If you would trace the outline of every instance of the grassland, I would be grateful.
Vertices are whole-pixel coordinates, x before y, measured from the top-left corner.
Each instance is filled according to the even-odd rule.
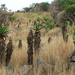
[[[60,30],[60,32],[57,32],[62,28],[57,28],[57,27],[55,28],[51,30],[50,30],[47,34],[43,28],[41,31],[41,47],[39,57],[43,59],[46,62],[51,65],[55,65],[55,67],[53,73],[49,72],[47,75],[74,75],[74,73],[73,69],[67,70],[66,71],[67,66],[68,60],[67,60],[70,53],[73,51],[74,47],[72,37],[70,34],[69,39],[67,43],[63,41],[62,35]],[[29,30],[29,29],[32,25],[32,23],[35,19],[39,17],[42,18],[44,16],[50,17],[50,14],[46,12],[41,13],[37,13],[33,12],[34,13],[28,12],[30,13],[15,13],[15,16],[19,18],[19,17],[24,19],[21,21],[22,23],[20,26],[20,28],[18,28],[18,23],[14,22],[15,26],[14,25],[10,26],[12,25],[9,26],[9,30],[12,30],[12,32],[8,34],[8,36],[6,40],[7,40],[6,43],[8,43],[9,36],[10,37],[14,38],[13,39],[13,43],[14,49],[11,59],[11,60],[9,64],[9,65],[13,65],[16,68],[20,67],[26,64],[27,64],[27,48],[28,50],[27,45],[27,38]],[[18,40],[21,39],[22,39],[23,46],[22,49],[18,49]],[[0,75],[6,75],[4,68],[3,66],[0,70]],[[50,43],[48,43],[48,38],[51,37],[52,39]],[[18,75],[17,71],[15,70],[14,74],[10,74],[13,75]],[[44,73],[40,74],[38,75],[45,75]],[[29,23],[29,19],[31,19],[31,22]],[[27,26],[27,21],[29,24]],[[33,74],[33,75],[37,75],[37,74]],[[35,60],[35,57],[34,58]]]

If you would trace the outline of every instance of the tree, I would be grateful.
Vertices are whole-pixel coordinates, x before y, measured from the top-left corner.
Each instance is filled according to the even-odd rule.
[[[0,62],[2,65],[3,61],[4,60],[6,60],[2,57],[4,57],[5,48],[6,46],[5,41],[6,35],[8,31],[8,28],[6,27],[0,27]]]
[[[50,29],[51,29],[55,28],[55,24],[51,22],[53,21],[49,18],[45,17],[43,17],[42,22],[43,29],[44,27],[47,33]]]
[[[60,10],[63,10],[70,5],[71,5],[75,4],[75,0],[55,0],[59,2],[58,3]]]
[[[40,50],[40,46],[41,38],[40,40],[41,35],[40,31],[42,28],[41,24],[38,23],[32,26],[34,27],[31,29],[35,30],[34,39],[34,48],[35,56],[37,53],[38,55]]]
[[[27,54],[28,52],[28,65],[33,65],[33,32],[31,28],[27,38],[28,49]]]
[[[42,2],[40,6],[43,11],[48,11],[50,6],[51,5],[47,2]]]
[[[8,44],[7,43],[6,55],[6,66],[7,66],[11,59],[11,57],[13,50],[12,39],[10,37]]]
[[[36,3],[32,3],[31,5],[30,3],[30,8],[33,9],[36,5]]]
[[[65,11],[66,16],[70,21],[72,24],[73,25],[74,25],[75,13],[74,9],[75,11],[75,0],[55,0],[58,1],[58,4],[61,11]]]
[[[23,8],[24,13],[25,12],[29,12],[31,10],[29,9],[33,9],[30,7],[27,7]]]
[[[7,4],[1,4],[1,6],[0,10],[4,10],[7,11],[7,7],[4,6]]]
[[[68,5],[70,6],[66,7],[64,11],[65,11],[66,15],[70,20],[72,23],[72,25],[74,25],[75,13],[75,4],[71,5]]]
[[[1,8],[2,10],[5,9],[5,4],[1,4]]]

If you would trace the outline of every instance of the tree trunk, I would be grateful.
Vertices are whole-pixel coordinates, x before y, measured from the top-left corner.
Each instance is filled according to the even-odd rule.
[[[7,44],[6,55],[6,66],[7,66],[11,59],[11,57],[13,50],[12,40],[9,40],[9,43]]]
[[[68,42],[68,35],[66,35],[67,31],[67,28],[66,27],[62,27],[62,31],[63,39],[65,42]]]
[[[4,55],[5,49],[6,43],[5,45],[5,40],[4,36],[0,35],[0,64],[3,64],[5,60]]]
[[[28,65],[33,65],[33,33],[31,29],[30,31],[27,38],[28,48],[28,52],[27,50],[28,56]]]
[[[41,34],[40,36],[40,31],[36,31],[34,35],[34,47],[35,55],[38,54],[39,54],[40,49],[40,45],[41,39],[40,38]]]

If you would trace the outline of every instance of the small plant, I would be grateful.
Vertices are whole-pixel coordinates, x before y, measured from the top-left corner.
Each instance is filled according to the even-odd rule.
[[[48,43],[50,43],[52,39],[50,36],[48,39]]]
[[[34,21],[34,25],[38,24],[36,23],[38,22]]]
[[[18,46],[19,50],[21,48],[22,50],[22,40],[20,38]]]
[[[41,19],[38,17],[36,21],[38,21],[40,24]]]
[[[6,55],[6,66],[7,66],[11,59],[11,56],[13,51],[12,38],[10,36],[9,41],[8,45],[7,43]]]
[[[68,36],[70,36],[66,34],[67,32],[67,27],[69,23],[66,21],[66,23],[63,23],[61,27],[62,27],[62,31],[63,39],[64,41],[68,42]]]
[[[8,32],[8,28],[6,27],[0,27],[0,35],[3,36]]]
[[[31,19],[29,19],[29,22],[31,22]]]
[[[41,24],[37,24],[32,26],[34,27],[32,29],[36,31],[38,31],[42,29],[42,25]]]
[[[13,23],[13,22],[16,18],[17,17],[13,16],[13,14],[10,14],[9,17],[9,21],[11,21],[11,26]]]

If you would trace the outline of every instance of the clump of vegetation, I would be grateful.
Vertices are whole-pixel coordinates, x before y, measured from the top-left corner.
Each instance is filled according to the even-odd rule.
[[[53,21],[49,18],[45,17],[43,17],[42,22],[43,29],[44,27],[46,31],[47,32],[52,29],[55,28],[55,24],[51,22]]]
[[[73,38],[74,48],[75,46],[75,26],[73,26],[72,29]]]
[[[12,38],[9,38],[9,41],[7,45],[6,54],[6,67],[8,65],[11,59],[11,57],[13,50]]]
[[[75,13],[74,9],[75,11],[75,1],[73,0],[67,0],[69,1],[65,0],[55,0],[58,1],[58,5],[61,11],[65,11],[67,18],[71,21],[72,25],[74,25]]]
[[[51,5],[47,2],[42,2],[40,5],[41,9],[44,11],[48,11],[50,6]]]
[[[50,36],[48,39],[48,43],[50,43],[52,39],[51,38]]]
[[[20,39],[18,44],[18,48],[21,49],[22,49],[22,40]]]
[[[13,14],[10,14],[9,16],[9,20],[12,21],[16,19],[15,15],[14,17]]]
[[[63,39],[64,41],[68,42],[68,37],[67,33],[66,35],[67,31],[68,22],[64,23],[63,23],[61,27],[62,27],[62,31]]]
[[[16,19],[15,15],[14,17],[12,12],[10,15],[9,13],[9,21],[11,21],[11,25],[13,25],[13,21]]]
[[[28,52],[28,65],[33,65],[33,32],[31,28],[27,38],[28,49],[27,54]]]

